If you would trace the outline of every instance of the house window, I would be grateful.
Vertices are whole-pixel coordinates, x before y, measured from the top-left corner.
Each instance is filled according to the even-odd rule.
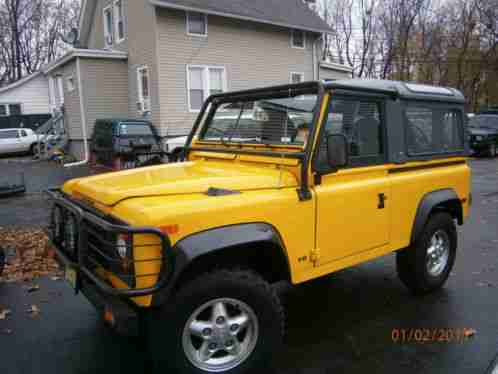
[[[197,36],[207,36],[207,15],[205,14],[193,12],[186,12],[187,23],[187,34]]]
[[[296,84],[304,82],[304,73],[292,72],[291,71],[290,83],[292,84]]]
[[[0,117],[19,115],[23,114],[22,113],[22,109],[21,104],[0,104]]]
[[[304,31],[298,30],[292,30],[291,35],[291,46],[294,48],[305,49],[306,45],[305,40],[306,40],[306,36]]]
[[[224,67],[202,66],[188,66],[187,69],[188,72],[187,77],[189,109],[191,111],[199,111],[201,108],[203,103],[207,98],[208,96],[221,93],[226,91],[226,75]]]
[[[137,102],[138,111],[142,112],[142,113],[150,111],[150,80],[149,71],[148,67],[144,66],[137,69],[137,76],[138,98],[138,104]]]
[[[21,104],[10,104],[9,107],[9,115],[13,116],[16,115],[21,115],[22,113]]]
[[[118,43],[122,42],[125,38],[125,31],[124,18],[123,5],[122,0],[118,0],[114,2],[114,22],[115,34],[117,43]]]
[[[72,75],[66,78],[67,90],[69,92],[71,92],[75,90],[75,83],[74,78]]]
[[[113,37],[113,20],[112,9],[109,5],[109,7],[104,8],[103,12],[104,30],[104,43],[106,48],[107,48],[113,45],[114,38]]]

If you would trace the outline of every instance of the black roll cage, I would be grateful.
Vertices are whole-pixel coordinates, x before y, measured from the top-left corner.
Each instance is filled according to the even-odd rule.
[[[281,98],[311,94],[317,94],[317,105],[314,112],[312,129],[309,139],[316,139],[317,133],[320,129],[319,123],[322,105],[325,94],[327,90],[336,89],[346,89],[353,92],[372,93],[394,96],[398,95],[397,91],[359,87],[351,87],[331,82],[316,81],[294,84],[282,85],[264,88],[233,92],[223,93],[210,96],[204,103],[197,117],[193,127],[186,141],[186,145],[179,160],[185,161],[188,157],[190,151],[200,151],[218,153],[228,153],[263,156],[270,156],[282,158],[292,158],[300,160],[302,164],[301,171],[301,185],[298,191],[299,198],[304,201],[311,199],[308,177],[313,152],[314,142],[308,141],[303,152],[275,152],[246,150],[234,147],[228,147],[225,149],[205,147],[192,147],[192,141],[195,135],[199,130],[207,111],[211,104],[213,104],[207,114],[205,123],[213,116],[216,106],[223,103],[237,101],[246,101],[259,100],[267,98]]]

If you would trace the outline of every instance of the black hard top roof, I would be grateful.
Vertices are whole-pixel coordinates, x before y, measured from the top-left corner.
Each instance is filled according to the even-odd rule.
[[[300,95],[304,94],[310,91],[316,91],[320,87],[328,89],[352,92],[360,92],[372,94],[381,94],[403,99],[434,101],[450,103],[465,104],[465,99],[462,93],[456,89],[452,88],[435,86],[406,82],[385,80],[363,79],[346,79],[342,80],[335,80],[313,81],[296,84],[292,84],[276,86],[270,86],[261,88],[217,94],[210,97],[213,100],[225,101],[258,99],[262,96],[269,100],[276,96],[285,97],[289,94]]]
[[[344,80],[324,81],[325,88],[350,90],[354,91],[361,90],[365,90],[371,92],[376,92],[396,96],[402,98],[420,100],[429,100],[449,102],[464,103],[465,99],[461,92],[453,88],[443,87],[407,82],[385,80],[365,79],[346,79]]]

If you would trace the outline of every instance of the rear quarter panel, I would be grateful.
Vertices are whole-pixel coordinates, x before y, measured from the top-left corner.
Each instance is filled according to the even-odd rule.
[[[469,202],[471,171],[464,158],[457,159],[432,161],[428,162],[413,162],[402,165],[393,166],[391,176],[392,200],[392,214],[391,243],[394,250],[406,247],[410,244],[411,234],[418,206],[425,195],[431,192],[442,189],[453,189],[461,200],[466,199],[462,205],[464,218],[468,216],[469,210]],[[437,164],[445,164],[449,161],[456,163],[445,166],[440,166]],[[409,170],[410,166],[414,169]]]

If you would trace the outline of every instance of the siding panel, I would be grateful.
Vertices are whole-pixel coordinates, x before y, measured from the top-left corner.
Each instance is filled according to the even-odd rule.
[[[40,75],[19,86],[8,90],[6,92],[0,93],[0,103],[18,103],[22,104],[22,110],[23,114],[43,114],[50,113],[49,95],[48,84],[48,80],[44,75]]]
[[[127,67],[126,61],[116,61],[100,59],[82,59],[81,64],[84,100],[86,114],[87,132],[87,137],[91,136],[96,119],[109,118],[126,118],[128,111],[128,90]],[[75,139],[82,139],[81,133],[80,137]]]
[[[291,72],[299,72],[304,74],[305,80],[313,80],[313,40],[317,34],[307,34],[306,49],[297,49],[291,48],[290,30],[279,27],[215,16],[208,16],[208,38],[186,35],[185,12],[167,9],[157,9],[159,79],[159,91],[161,114],[160,126],[164,135],[182,135],[189,132],[196,117],[196,113],[189,113],[187,105],[186,64],[209,65],[220,65],[226,68],[228,90],[239,90],[277,84],[289,84]]]

